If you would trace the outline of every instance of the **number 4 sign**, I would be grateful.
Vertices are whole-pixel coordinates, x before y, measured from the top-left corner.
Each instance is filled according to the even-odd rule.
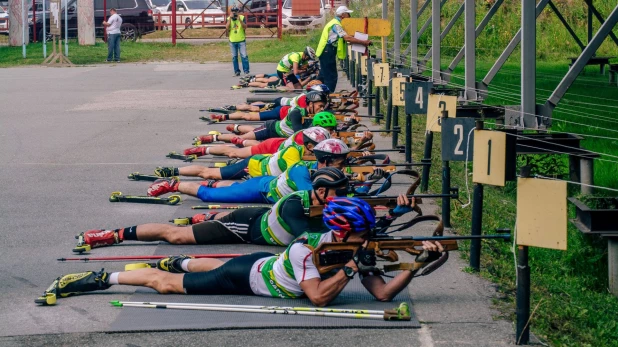
[[[432,82],[414,82],[406,84],[405,97],[405,114],[427,114],[427,109],[429,92],[433,84]]]

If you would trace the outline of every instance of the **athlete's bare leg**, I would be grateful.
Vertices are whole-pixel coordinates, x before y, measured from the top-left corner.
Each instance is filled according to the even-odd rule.
[[[180,167],[178,171],[179,171],[179,175],[183,176],[200,177],[206,179],[215,179],[220,180],[222,179],[221,172],[220,168],[208,168],[198,165],[189,165],[191,166]]]

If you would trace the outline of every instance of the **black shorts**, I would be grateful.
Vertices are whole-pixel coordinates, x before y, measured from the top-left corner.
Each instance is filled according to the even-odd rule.
[[[271,138],[280,137],[276,130],[276,122],[279,120],[268,120],[261,126],[257,128],[254,132],[256,139],[256,140],[261,141]]]
[[[282,71],[277,71],[277,73],[281,81],[282,80],[283,81],[283,85],[287,85],[289,83],[296,84],[300,84],[300,82],[297,78],[295,74],[291,71],[287,73],[281,72]]]
[[[197,244],[220,244],[249,243],[266,244],[263,239],[260,223],[262,216],[271,209],[267,207],[249,207],[236,210],[217,220],[206,221],[192,226],[193,233]]]
[[[276,87],[280,86],[282,81],[281,80],[280,78],[279,80],[275,81],[268,82],[267,85],[269,87]]]
[[[272,253],[264,252],[258,252],[234,258],[217,268],[207,272],[196,272],[184,274],[183,280],[183,284],[186,294],[215,295],[254,295],[250,285],[250,271],[257,260],[274,255]]]

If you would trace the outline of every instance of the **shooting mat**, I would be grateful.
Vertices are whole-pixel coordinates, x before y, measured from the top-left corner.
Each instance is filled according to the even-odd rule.
[[[109,331],[114,332],[195,330],[237,329],[260,328],[401,328],[420,328],[420,324],[415,315],[407,289],[403,290],[391,303],[378,302],[364,288],[357,277],[347,285],[343,292],[327,307],[332,308],[348,308],[378,310],[393,309],[401,302],[408,302],[411,310],[412,321],[390,322],[379,320],[373,320],[270,314],[202,311],[139,308],[125,307],[110,326]],[[244,305],[313,307],[308,299],[287,300],[267,297],[223,295],[204,296],[196,295],[159,295],[153,290],[145,288],[137,290],[131,297],[129,301],[157,301],[187,303],[202,303]],[[224,245],[196,245],[178,246],[162,243],[156,248],[155,255],[218,253],[249,253],[261,251],[280,253],[284,248],[272,246],[262,246],[246,244]],[[187,201],[179,207],[173,217],[191,216],[190,206],[194,201]]]

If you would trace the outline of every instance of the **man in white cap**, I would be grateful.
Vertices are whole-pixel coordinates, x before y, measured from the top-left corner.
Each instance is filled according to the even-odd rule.
[[[341,23],[341,19],[348,18],[353,11],[344,6],[339,6],[336,11],[336,17],[327,24],[323,30],[316,54],[320,62],[320,75],[318,79],[328,86],[331,91],[335,92],[338,76],[336,62],[337,57],[342,60],[345,59],[347,52],[347,43],[355,43],[367,46],[372,43],[368,40],[359,40],[347,34],[343,29]]]

